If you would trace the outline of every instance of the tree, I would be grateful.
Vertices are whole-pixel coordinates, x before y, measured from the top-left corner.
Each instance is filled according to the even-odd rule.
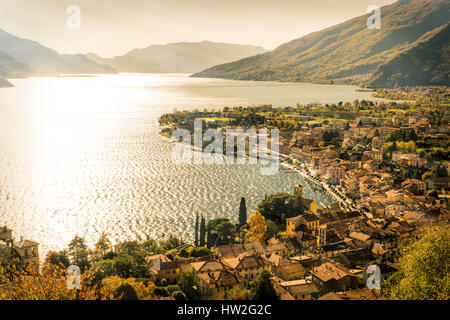
[[[208,248],[204,247],[195,247],[197,248],[192,248],[192,249],[189,253],[189,257],[201,257],[208,256],[212,255],[212,253]]]
[[[254,214],[253,214],[249,217],[248,224],[250,227],[247,236],[248,241],[251,242],[258,242],[263,243],[266,237],[267,230],[267,226],[265,222],[265,219],[257,209]]]
[[[273,237],[276,237],[281,230],[280,229],[276,223],[270,220],[267,220],[266,223],[267,228],[266,239],[269,239]]]
[[[138,300],[137,294],[136,291],[132,285],[128,283],[124,282],[122,282],[116,290],[115,295],[118,299],[123,300]]]
[[[70,262],[67,251],[65,250],[61,250],[63,251],[49,251],[45,260],[44,265],[46,264],[50,264],[54,266],[58,266],[62,268],[66,269],[70,266]]]
[[[438,190],[436,190],[432,189],[434,190],[430,190],[426,193],[426,197],[432,197],[436,199],[440,198],[439,197],[439,195],[437,191]]]
[[[432,172],[428,171],[429,172],[425,172],[422,176],[422,181],[426,182],[428,179],[433,178],[434,178],[434,174]]]
[[[279,297],[276,292],[273,286],[271,279],[272,276],[269,271],[263,269],[258,276],[251,284],[250,298],[251,300],[268,301],[279,300]]]
[[[212,245],[213,237],[212,238],[211,228],[207,228],[206,242],[206,246],[209,247],[213,246]]]
[[[76,235],[69,245],[69,254],[71,258],[71,263],[78,266],[81,270],[82,272],[90,267],[89,254],[89,250],[85,242],[84,238],[82,238],[77,235]]]
[[[233,243],[236,233],[236,226],[227,218],[215,218],[217,219],[210,220],[207,225],[208,237],[207,241],[209,246],[213,246],[224,245]]]
[[[105,278],[114,276],[118,274],[116,269],[115,260],[109,259],[105,260],[100,260],[96,262],[95,262],[93,267],[96,272],[95,277],[97,282],[101,282]]]
[[[198,236],[199,230],[199,217],[197,212],[196,216],[195,225],[195,237],[194,244],[197,248],[199,240],[199,234]]]
[[[244,197],[242,198],[241,199],[239,211],[239,224],[242,226],[246,224],[247,220],[247,214],[246,201]]]
[[[114,276],[103,279],[100,291],[102,299],[108,299],[139,300],[150,300],[154,299],[154,293],[156,290],[154,283],[150,281],[145,282],[139,281],[134,278],[123,279],[117,276]]]
[[[387,282],[387,287],[382,292],[383,296],[388,299],[411,300],[448,300],[450,297],[450,256],[449,244],[450,242],[450,226],[442,226],[434,227],[429,230],[417,241],[408,246],[403,254],[398,261],[400,271],[393,275]]]
[[[286,218],[294,217],[300,215],[304,213],[304,209],[302,201],[300,197],[292,195],[285,193],[280,193],[268,197],[259,204],[257,209],[266,220],[270,220],[274,222],[279,226],[285,226]]]
[[[199,300],[201,297],[200,287],[192,273],[183,273],[178,283],[178,286],[184,293],[189,300]]]
[[[187,296],[183,293],[185,292],[179,291],[175,291],[173,294],[173,296],[177,301],[182,300],[187,300]]]
[[[176,248],[181,246],[185,244],[182,240],[172,235],[170,235],[168,239],[160,241],[160,246],[163,251],[168,251]]]
[[[148,235],[147,238],[142,244],[143,247],[146,252],[151,255],[163,253],[163,251],[160,247],[158,243],[159,242],[155,240],[150,238]]]
[[[66,269],[49,264],[45,264],[41,273],[34,269],[31,265],[25,268],[18,268],[13,265],[4,266],[0,265],[0,283],[2,284],[0,292],[0,300],[73,300],[77,299],[82,300],[94,300],[98,299],[97,292],[97,286],[92,282],[93,274],[88,270],[81,275],[81,288],[78,292],[71,290],[67,287],[67,278]]]
[[[206,229],[206,224],[205,219],[202,215],[201,219],[200,228],[200,236],[199,234],[200,242],[200,246],[204,246],[205,245]]]
[[[112,244],[110,240],[108,238],[106,234],[107,233],[102,232],[98,241],[95,245],[95,249],[96,253],[98,253],[99,256],[102,257],[112,249]]]
[[[113,259],[114,263],[114,267],[117,275],[126,278],[133,276],[134,277],[142,277],[144,278],[149,276],[149,272],[147,264],[146,257],[148,254],[143,245],[137,241],[129,241],[121,244],[118,252],[118,256]]]

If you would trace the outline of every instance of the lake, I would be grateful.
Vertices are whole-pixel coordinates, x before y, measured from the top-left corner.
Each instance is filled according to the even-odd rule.
[[[240,198],[246,197],[249,215],[266,195],[281,192],[293,192],[294,185],[305,184],[305,196],[316,199],[321,207],[332,203],[326,195],[313,191],[297,174],[283,170],[272,176],[261,176],[258,165],[176,165],[171,160],[172,144],[160,135],[157,119],[163,113],[180,110],[271,104],[275,106],[285,106],[311,102],[332,103],[357,99],[370,99],[370,92],[356,92],[356,86],[344,86],[190,78],[183,74],[121,74],[92,77],[69,77],[37,78],[10,80],[16,87],[0,89],[0,226],[5,225],[13,229],[15,238],[22,236],[40,242],[41,260],[45,251],[64,248],[75,235],[84,236],[90,246],[96,242],[101,232],[106,232],[113,243],[128,240],[167,237],[172,234],[188,240],[193,240],[195,215],[199,213],[207,218],[227,217],[237,222]]]

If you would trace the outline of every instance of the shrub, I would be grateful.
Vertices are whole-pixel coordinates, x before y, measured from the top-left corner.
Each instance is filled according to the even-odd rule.
[[[121,299],[122,300],[138,300],[137,294],[134,288],[131,284],[124,282],[116,289],[116,293],[115,295],[116,297]]]

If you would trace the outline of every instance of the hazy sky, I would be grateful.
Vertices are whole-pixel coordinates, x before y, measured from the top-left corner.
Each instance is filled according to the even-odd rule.
[[[204,40],[258,45],[270,50],[283,43],[344,21],[356,16],[365,15],[368,5],[377,5],[381,6],[395,2],[397,0],[0,0],[0,28],[15,35],[37,41],[62,53],[81,53],[94,52],[105,57],[123,54],[133,48],[141,48],[153,44],[163,44],[182,41],[200,41]],[[78,5],[81,10],[81,30],[69,30],[66,23],[69,16],[66,11],[70,5]]]

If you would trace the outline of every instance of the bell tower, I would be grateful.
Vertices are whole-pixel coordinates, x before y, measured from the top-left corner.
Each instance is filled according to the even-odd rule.
[[[303,198],[303,189],[304,189],[302,185],[298,185],[298,186],[294,188],[294,194],[298,196],[299,198]]]

